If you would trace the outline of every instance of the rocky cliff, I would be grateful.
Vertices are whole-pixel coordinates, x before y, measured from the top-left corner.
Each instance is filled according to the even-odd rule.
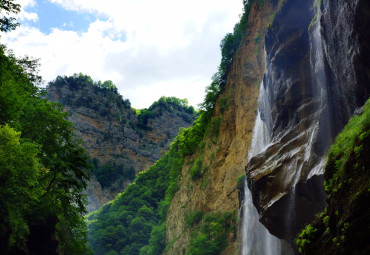
[[[139,172],[144,170],[159,159],[169,148],[170,143],[177,134],[180,127],[189,127],[195,119],[195,113],[193,108],[187,106],[186,101],[173,98],[162,98],[148,109],[144,109],[138,114],[130,106],[130,101],[121,97],[112,83],[94,83],[89,76],[75,75],[71,77],[59,77],[54,81],[50,83],[47,89],[47,97],[51,100],[63,104],[70,115],[69,120],[74,124],[77,136],[83,140],[83,146],[91,157],[94,170],[91,176],[91,181],[87,188],[89,205],[87,211],[92,211],[114,198],[118,193],[123,191]]]
[[[237,179],[243,175],[245,167],[257,111],[257,102],[260,84],[265,70],[264,51],[264,35],[275,9],[278,7],[276,2],[265,1],[263,5],[256,0],[250,7],[247,30],[238,50],[235,54],[233,63],[228,74],[224,91],[218,98],[213,118],[221,123],[218,131],[206,134],[203,147],[194,155],[185,160],[181,174],[180,188],[172,200],[169,210],[166,223],[167,231],[166,242],[171,244],[164,254],[184,254],[188,252],[190,242],[198,226],[192,228],[187,226],[186,220],[192,212],[200,211],[206,214],[233,212],[237,217],[239,205]],[[238,249],[238,231],[237,227],[229,233],[228,240],[229,244],[221,254],[234,254]],[[203,168],[207,169],[201,178],[193,181],[190,170],[201,156]]]
[[[369,4],[364,1],[343,2],[311,0],[307,1],[286,0],[282,1],[249,1],[250,9],[246,34],[233,58],[232,66],[228,73],[225,88],[218,98],[213,117],[220,120],[219,134],[206,135],[204,148],[185,160],[182,172],[180,189],[173,198],[167,218],[167,241],[170,245],[164,254],[185,254],[194,237],[197,227],[187,227],[186,218],[197,210],[207,213],[231,211],[238,209],[236,181],[245,168],[248,186],[252,193],[253,203],[257,210],[259,219],[271,234],[292,244],[299,230],[326,206],[323,176],[327,150],[356,109],[364,104],[369,95],[369,32],[365,28],[369,18]],[[192,179],[192,170],[200,157],[207,170],[199,180]],[[237,231],[229,233],[229,245],[222,254],[231,254],[237,250]],[[284,245],[276,241],[277,246],[262,254],[288,254]],[[255,247],[263,245],[257,239],[262,237],[251,234]],[[253,254],[260,251],[245,249],[241,254]],[[257,138],[251,146],[252,134]],[[239,200],[247,200],[240,193]],[[243,213],[243,217],[253,217]]]
[[[266,227],[276,236],[289,240],[293,239],[300,228],[325,206],[325,193],[323,189],[323,169],[327,150],[337,134],[344,126],[357,107],[362,106],[369,95],[369,67],[367,61],[369,54],[368,33],[364,27],[368,18],[369,5],[363,1],[353,1],[340,4],[336,1],[299,1],[287,0],[277,13],[266,36],[266,71],[263,82],[264,92],[260,100],[259,109],[268,134],[269,145],[262,152],[251,159],[246,169],[255,204]]]

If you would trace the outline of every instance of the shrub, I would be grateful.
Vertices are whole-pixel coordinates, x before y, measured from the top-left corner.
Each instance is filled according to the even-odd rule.
[[[198,158],[195,162],[195,164],[190,170],[191,179],[194,180],[199,179],[202,175],[202,158]]]
[[[193,225],[197,224],[202,220],[204,213],[204,212],[199,210],[196,210],[189,212],[185,214],[185,222],[187,227],[189,227]]]
[[[302,249],[308,244],[310,243],[318,229],[314,228],[311,224],[308,224],[302,231],[298,236],[298,237],[296,240],[296,244],[300,253],[302,253]]]
[[[204,215],[203,220],[200,226],[192,232],[189,248],[187,255],[205,255],[218,254],[223,251],[226,247],[228,243],[227,238],[228,233],[233,230],[236,222],[235,212],[226,212],[222,214],[220,213],[213,213]]]

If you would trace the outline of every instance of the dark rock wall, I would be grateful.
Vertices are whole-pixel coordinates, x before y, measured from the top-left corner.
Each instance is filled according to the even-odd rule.
[[[369,22],[369,1],[349,1],[323,0],[321,7],[315,11],[313,0],[305,1],[287,0],[275,16],[269,30],[266,34],[266,72],[263,85],[266,92],[263,100],[268,102],[259,103],[259,109],[263,120],[267,124],[271,142],[266,150],[252,158],[246,168],[250,189],[252,190],[254,202],[260,214],[262,222],[276,237],[293,240],[301,227],[312,219],[314,215],[325,207],[325,194],[322,176],[326,151],[338,133],[344,126],[353,112],[365,102],[369,95],[369,29],[365,29]],[[314,22],[317,14],[320,22]]]
[[[370,20],[370,2],[366,0],[353,0],[349,1],[343,0],[323,0],[321,22],[322,28],[321,32],[322,36],[327,64],[330,70],[331,79],[333,86],[337,92],[339,100],[335,102],[338,110],[344,111],[338,107],[346,106],[349,115],[353,114],[353,110],[360,105],[364,104],[370,93],[370,68],[369,64],[370,54],[370,32],[369,28]]]

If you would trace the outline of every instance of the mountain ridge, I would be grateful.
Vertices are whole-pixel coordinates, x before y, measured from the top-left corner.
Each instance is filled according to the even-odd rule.
[[[68,119],[75,125],[75,133],[83,142],[83,146],[90,156],[93,167],[93,172],[87,190],[89,204],[88,211],[92,211],[111,200],[119,193],[123,191],[139,172],[145,170],[160,158],[169,148],[170,143],[177,134],[180,127],[189,127],[197,114],[192,106],[187,106],[187,99],[179,99],[172,97],[162,97],[151,105],[148,109],[138,110],[133,109],[128,99],[123,99],[111,81],[101,82],[94,82],[88,75],[76,74],[69,77],[58,77],[48,85],[46,97],[52,101],[61,103],[69,114]]]

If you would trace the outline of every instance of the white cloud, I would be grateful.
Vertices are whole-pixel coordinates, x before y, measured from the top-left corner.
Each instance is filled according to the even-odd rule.
[[[81,33],[56,29],[47,35],[34,28],[25,26],[5,35],[6,44],[18,54],[27,54],[41,59],[41,73],[46,81],[54,79],[58,75],[70,75],[77,72],[82,72],[90,75],[95,79],[106,80],[110,79],[117,85],[121,93],[131,101],[133,106],[138,108],[147,107],[161,96],[176,96],[182,98],[187,97],[190,104],[195,105],[202,101],[204,93],[204,87],[209,84],[211,75],[216,72],[220,59],[219,43],[226,32],[230,32],[237,21],[242,9],[242,0],[190,0],[186,1],[174,0],[159,0],[155,1],[143,0],[107,0],[103,1],[89,0],[50,0],[66,9],[103,15],[109,19],[105,21],[98,20],[90,24],[88,31]],[[124,42],[118,40],[123,34],[126,39]],[[34,1],[24,0],[31,6]]]
[[[31,21],[35,22],[38,20],[38,16],[37,13],[31,12],[27,12],[25,9],[29,7],[33,7],[36,5],[36,1],[34,0],[18,0],[17,3],[21,5],[22,9],[22,10],[17,16],[20,21]]]
[[[36,1],[34,0],[17,0],[16,2],[21,5],[21,6],[23,9],[29,7],[34,7],[36,5]]]
[[[18,14],[18,18],[22,21],[26,21],[27,20],[35,22],[38,20],[38,16],[37,13],[33,13],[23,11]]]

